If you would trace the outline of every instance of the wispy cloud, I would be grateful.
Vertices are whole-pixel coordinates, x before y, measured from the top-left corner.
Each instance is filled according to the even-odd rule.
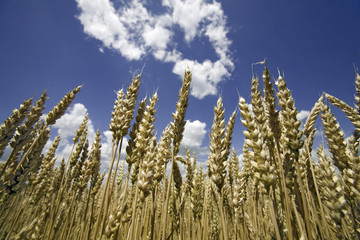
[[[217,84],[227,78],[235,66],[231,60],[229,47],[231,43],[227,36],[226,17],[222,9],[221,4],[215,1],[197,0],[190,1],[178,0],[162,0],[162,14],[154,14],[147,7],[146,1],[133,0],[116,10],[111,0],[77,0],[80,13],[78,17],[84,28],[84,32],[92,37],[101,41],[105,47],[116,50],[124,57],[129,60],[140,60],[143,56],[151,55],[159,61],[173,63],[173,73],[182,77],[186,65],[193,69],[193,82],[191,94],[195,97],[201,99],[208,95],[217,95]],[[177,48],[178,44],[174,38],[174,29],[180,29],[184,34],[184,41],[190,46],[194,38],[207,38],[219,59],[215,60],[207,59],[201,62],[196,59],[187,59]]]

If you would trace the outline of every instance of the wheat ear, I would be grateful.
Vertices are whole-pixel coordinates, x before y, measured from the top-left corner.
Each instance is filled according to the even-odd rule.
[[[20,105],[19,109],[14,109],[11,116],[7,118],[4,122],[0,127],[0,159],[2,155],[4,150],[8,144],[11,140],[16,130],[17,126],[19,126],[26,116],[29,110],[32,103],[32,98],[31,98],[27,100],[24,100],[23,104]]]
[[[179,100],[176,105],[176,112],[172,114],[174,121],[170,123],[172,130],[172,142],[173,146],[171,159],[172,159],[170,168],[169,181],[166,195],[164,208],[163,213],[163,219],[162,240],[166,240],[166,229],[169,199],[170,197],[170,193],[172,182],[173,171],[175,159],[180,149],[180,146],[186,122],[185,119],[186,109],[187,109],[190,90],[190,86],[192,77],[190,70],[186,68],[182,86],[179,93]]]

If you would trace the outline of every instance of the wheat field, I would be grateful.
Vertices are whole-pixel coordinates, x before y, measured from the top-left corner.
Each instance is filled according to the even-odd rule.
[[[191,72],[186,68],[178,101],[174,106],[173,119],[163,131],[159,139],[155,137],[156,104],[159,96],[155,93],[147,99],[137,99],[142,75],[135,76],[128,88],[119,90],[114,105],[109,128],[112,133],[111,166],[108,173],[100,172],[101,158],[101,142],[99,129],[94,142],[90,143],[87,137],[88,115],[74,134],[72,150],[67,159],[62,159],[60,165],[55,165],[60,137],[56,137],[48,151],[43,152],[44,146],[49,140],[51,127],[65,112],[80,91],[81,85],[68,93],[47,115],[43,113],[47,96],[46,90],[38,100],[26,99],[0,126],[0,158],[9,145],[12,153],[0,164],[0,239],[216,239],[360,239],[360,162],[359,151],[360,129],[360,74],[355,73],[355,103],[354,107],[327,93],[323,93],[313,107],[303,127],[297,116],[298,112],[293,98],[281,74],[273,85],[266,65],[261,80],[255,77],[251,79],[251,103],[239,96],[238,107],[227,120],[221,96],[214,107],[214,117],[211,129],[208,160],[204,166],[196,161],[196,155],[187,150],[185,157],[179,154],[184,131],[191,81]],[[329,106],[337,106],[348,118],[354,126],[354,132],[347,140]],[[318,148],[316,160],[311,154],[316,131],[315,124],[317,120],[321,122],[327,144]],[[239,155],[232,146],[232,138],[245,138],[242,154],[242,168],[239,167]],[[240,121],[246,129],[241,137],[233,135],[235,121]],[[125,153],[121,151],[124,137],[129,138]],[[182,175],[180,169],[182,164],[187,171]],[[126,155],[125,161],[120,161],[120,154]]]

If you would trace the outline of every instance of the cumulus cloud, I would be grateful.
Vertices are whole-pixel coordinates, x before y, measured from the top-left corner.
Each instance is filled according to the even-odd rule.
[[[205,135],[208,132],[204,129],[206,128],[206,123],[196,120],[193,121],[187,120],[186,123],[182,141],[182,147],[179,154],[183,156],[185,156],[186,152],[184,147],[186,147],[191,153],[195,153],[197,157],[197,161],[202,162],[206,161],[209,151],[208,146],[202,146]]]
[[[56,122],[53,126],[53,128],[57,129],[57,134],[59,135],[63,142],[67,144],[71,139],[71,138],[75,136],[76,131],[82,123],[87,111],[86,107],[82,104],[80,103],[76,103],[59,119]],[[87,124],[88,130],[88,139],[92,142],[95,138],[95,134],[94,127],[92,123],[91,119],[89,119]]]
[[[103,136],[102,143],[101,152],[102,166],[100,166],[104,169],[109,169],[110,167],[111,156],[112,144],[112,132],[108,130],[103,132]]]
[[[72,147],[73,143],[72,139],[75,135],[76,131],[79,127],[83,120],[87,112],[86,107],[80,103],[76,103],[66,111],[66,113],[59,119],[57,121],[53,128],[60,137],[61,140],[57,152],[57,163],[63,159],[67,160],[71,152]],[[104,170],[108,171],[110,167],[111,161],[112,139],[112,132],[108,130],[101,133],[101,145],[102,143],[101,152],[101,171]],[[87,137],[89,140],[89,151],[95,138],[96,133],[90,117],[89,118],[87,126],[88,128],[88,133]],[[126,137],[123,140],[121,152],[121,159],[124,159],[125,153],[125,149],[128,144]],[[52,144],[53,141],[48,141],[44,149],[45,154]]]
[[[69,156],[71,152],[73,142],[72,139],[75,135],[76,131],[81,124],[87,112],[86,107],[80,103],[76,103],[66,111],[64,115],[59,119],[56,122],[52,127],[53,131],[55,131],[56,135],[60,136],[60,143],[57,152],[57,162],[61,161],[64,157],[65,161]],[[90,118],[89,119],[87,125],[88,129],[88,133],[87,137],[90,145],[94,141],[96,133],[95,132],[94,127]],[[44,148],[44,154],[49,149],[52,144],[52,141],[48,141]]]
[[[217,92],[217,87],[216,89],[217,84],[221,81],[223,76],[228,76],[229,74],[227,69],[221,61],[211,62],[210,60],[206,60],[200,64],[198,61],[194,61],[185,59],[175,63],[173,70],[174,73],[180,76],[184,73],[185,66],[192,66],[192,77],[193,81],[192,84],[191,95],[192,95],[200,99],[208,95],[215,95]]]
[[[302,121],[303,120],[307,118],[309,116],[310,112],[311,111],[305,110],[301,110],[297,115],[298,120]]]
[[[129,60],[139,60],[144,56],[151,55],[159,61],[173,63],[173,73],[182,77],[187,64],[193,71],[193,81],[191,94],[200,99],[208,95],[217,95],[217,84],[227,78],[234,67],[230,54],[229,47],[231,43],[227,36],[226,17],[222,9],[221,4],[215,1],[197,0],[190,1],[182,0],[163,0],[161,14],[155,14],[145,7],[147,3],[137,0],[132,0],[116,10],[111,0],[76,0],[80,11],[78,18],[83,26],[86,34],[101,41],[104,47],[118,51],[122,56]],[[217,60],[204,59],[201,63],[195,59],[188,59],[177,49],[178,43],[174,42],[174,30],[178,26],[184,34],[184,40],[189,47],[195,38],[207,38],[218,58]]]
[[[76,132],[83,120],[87,112],[87,108],[81,103],[76,103],[68,109],[62,117],[58,119],[52,127],[52,134],[51,140],[48,140],[43,150],[43,154],[45,155],[53,143],[55,138],[53,135],[60,136],[60,142],[58,148],[56,152],[56,159],[57,157],[56,165],[59,165],[61,160],[65,159],[66,162],[69,157],[72,149],[73,143],[73,138]],[[101,173],[104,169],[107,173],[111,163],[112,139],[112,132],[108,130],[101,133]],[[96,134],[93,124],[90,117],[89,117],[87,125],[88,129],[87,139],[89,140],[89,152],[92,144],[94,142]],[[127,138],[124,138],[122,143],[121,154],[120,160],[125,160],[126,147],[128,146],[128,142]],[[0,161],[5,161],[11,153],[12,149],[10,146],[7,146],[2,157],[1,156]],[[42,116],[42,119],[45,120],[47,116]]]
[[[188,120],[186,123],[184,132],[183,137],[182,144],[187,147],[199,147],[201,146],[206,133],[206,123],[202,122],[198,121],[200,120],[190,121]]]
[[[104,137],[102,141],[101,154],[101,168],[102,170],[106,170],[107,173],[110,168],[111,162],[112,141],[112,132],[108,130],[106,131],[104,131],[103,134]],[[123,141],[121,149],[121,155],[120,159],[123,160],[125,159],[125,151],[126,147],[128,144],[127,138],[124,138]]]

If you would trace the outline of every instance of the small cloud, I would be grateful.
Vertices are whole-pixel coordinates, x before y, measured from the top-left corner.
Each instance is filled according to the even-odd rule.
[[[310,112],[311,111],[305,110],[301,110],[297,115],[297,119],[301,121],[305,119],[309,116]]]
[[[184,133],[183,135],[182,146],[179,153],[180,155],[185,156],[186,154],[185,147],[192,153],[196,153],[197,161],[200,162],[205,162],[209,153],[209,149],[208,146],[202,146],[205,135],[207,132],[205,129],[207,124],[198,120],[193,121],[187,120],[185,127]]]
[[[76,103],[59,119],[56,122],[53,126],[53,128],[57,129],[57,134],[60,136],[62,144],[67,144],[71,143],[72,145],[72,140],[71,140],[75,135],[76,131],[82,123],[87,111],[86,107],[82,104],[80,103]],[[88,130],[88,135],[87,137],[91,143],[95,138],[95,134],[94,127],[90,118],[89,119],[87,124]]]
[[[109,130],[103,132],[102,144],[101,149],[101,171],[106,170],[107,173],[110,167],[111,161],[112,140],[112,132]]]
[[[51,128],[56,131],[56,135],[60,136],[60,141],[59,146],[57,150],[57,165],[63,158],[66,160],[68,159],[72,149],[73,141],[72,139],[75,135],[77,130],[81,124],[87,112],[86,107],[80,103],[76,103],[66,111],[64,115],[56,121],[56,123]],[[95,136],[96,134],[90,117],[87,124],[88,130],[87,138],[89,141],[90,148],[92,142],[95,140]],[[52,144],[54,140],[49,140],[44,147],[43,152],[45,154]]]
[[[111,131],[109,130],[105,130],[107,131],[104,131],[102,135],[103,135],[101,143],[101,173],[104,169],[107,173],[109,171],[111,163],[111,158],[112,144],[113,144],[112,140],[113,136]],[[127,138],[123,138],[123,140],[121,148],[121,153],[120,160],[124,160],[125,159],[126,147],[128,146],[128,142]],[[115,166],[115,162],[114,164],[113,169]],[[116,157],[115,161],[118,159]]]
[[[201,146],[206,133],[206,123],[202,122],[198,121],[200,120],[190,121],[188,120],[186,123],[184,132],[183,136],[182,145],[183,145],[187,147],[199,147]]]
[[[242,152],[239,156],[238,154],[239,164],[239,169],[242,169],[243,165],[243,161],[244,157]]]
[[[57,130],[58,136],[59,134],[61,139],[57,154],[57,164],[64,158],[66,161],[70,155],[72,148],[73,143],[72,139],[75,135],[76,131],[79,127],[83,120],[87,112],[86,107],[80,103],[76,103],[73,107],[68,110],[56,123],[53,127]],[[112,132],[108,130],[102,133],[101,140],[101,171],[105,170],[108,173],[111,163],[112,139]],[[88,128],[89,150],[91,149],[91,145],[95,139],[96,135],[90,116],[87,124]],[[121,150],[121,160],[125,160],[125,150],[128,143],[127,138],[124,137]],[[44,148],[44,154],[52,144],[52,141],[48,141],[48,142]]]
[[[102,53],[104,53],[104,49],[101,47],[99,47],[99,51]]]
[[[217,95],[217,85],[222,81],[223,77],[231,76],[230,75],[226,66],[220,61],[213,62],[209,60],[205,60],[204,62],[200,63],[198,61],[194,61],[185,59],[175,63],[172,72],[182,77],[183,76],[185,67],[188,66],[192,69],[192,79],[193,81],[191,87],[191,95],[199,99],[203,99],[207,95]]]

